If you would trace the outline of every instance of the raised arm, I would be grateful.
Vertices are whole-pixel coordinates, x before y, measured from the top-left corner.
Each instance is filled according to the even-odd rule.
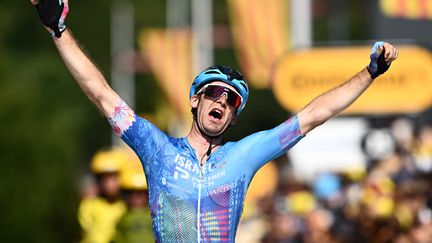
[[[64,21],[68,12],[68,2],[65,0],[61,1],[57,0],[30,0],[36,7],[39,15],[43,23],[47,29],[52,35],[53,40],[64,62],[74,78],[87,96],[99,109],[104,115],[108,117],[113,113],[115,105],[116,105],[120,98],[110,87],[105,79],[99,70],[83,52],[70,32],[64,25]]]
[[[113,91],[102,74],[83,52],[71,34],[69,30],[65,30],[60,38],[53,37],[56,46],[61,56],[72,75],[86,95],[99,109],[101,111],[108,117],[113,113],[115,105],[117,104],[120,98],[119,98],[118,94]]]
[[[362,70],[347,81],[315,98],[298,113],[298,117],[301,131],[303,135],[307,134],[311,130],[320,125],[332,117],[340,113],[348,107],[367,89],[374,79],[387,70],[392,62],[397,58],[398,52],[396,48],[389,43],[381,42],[376,42],[373,48],[371,56],[371,62],[368,67]]]

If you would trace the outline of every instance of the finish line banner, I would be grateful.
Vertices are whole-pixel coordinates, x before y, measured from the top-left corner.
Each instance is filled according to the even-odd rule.
[[[290,52],[281,59],[276,66],[273,78],[273,93],[280,104],[288,111],[297,112],[317,96],[349,79],[358,72],[367,66],[369,62],[370,46],[364,47],[317,48]],[[369,88],[343,113],[356,114],[395,114],[420,112],[428,108],[432,103],[432,57],[429,51],[421,47],[410,45],[398,46],[400,55],[398,59],[392,63],[389,71],[377,78]]]

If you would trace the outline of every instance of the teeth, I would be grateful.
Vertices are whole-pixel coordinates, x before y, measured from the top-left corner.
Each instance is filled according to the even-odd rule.
[[[222,113],[219,109],[214,109],[210,112],[215,112],[219,114],[223,114]]]

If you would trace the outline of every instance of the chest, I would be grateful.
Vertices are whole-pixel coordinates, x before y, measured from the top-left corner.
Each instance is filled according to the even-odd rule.
[[[156,187],[161,188],[171,194],[175,194],[179,195],[183,194],[192,195],[199,194],[203,196],[216,190],[225,190],[234,186],[240,178],[244,178],[248,171],[247,167],[241,157],[233,153],[226,149],[221,148],[210,156],[202,165],[193,152],[187,149],[176,149],[171,151],[169,156],[159,156],[164,161],[159,161],[158,164],[163,163],[163,166],[159,166],[157,173],[152,173],[157,175],[155,179],[156,183]]]

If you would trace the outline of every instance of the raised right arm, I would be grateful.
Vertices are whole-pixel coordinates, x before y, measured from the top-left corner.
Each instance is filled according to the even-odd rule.
[[[81,49],[72,35],[69,30],[66,29],[60,38],[52,37],[57,48],[62,58],[70,72],[86,95],[99,109],[102,112],[108,117],[113,113],[115,105],[119,102],[120,98],[118,94],[111,88],[102,74]]]
[[[118,94],[112,90],[108,83],[102,74],[81,49],[76,41],[70,32],[66,27],[64,23],[69,10],[68,4],[68,0],[30,0],[36,8],[40,18],[45,27],[52,35],[53,40],[62,58],[70,72],[81,88],[87,96],[99,109],[106,117],[110,117],[113,113],[116,105],[120,103],[120,98]]]

